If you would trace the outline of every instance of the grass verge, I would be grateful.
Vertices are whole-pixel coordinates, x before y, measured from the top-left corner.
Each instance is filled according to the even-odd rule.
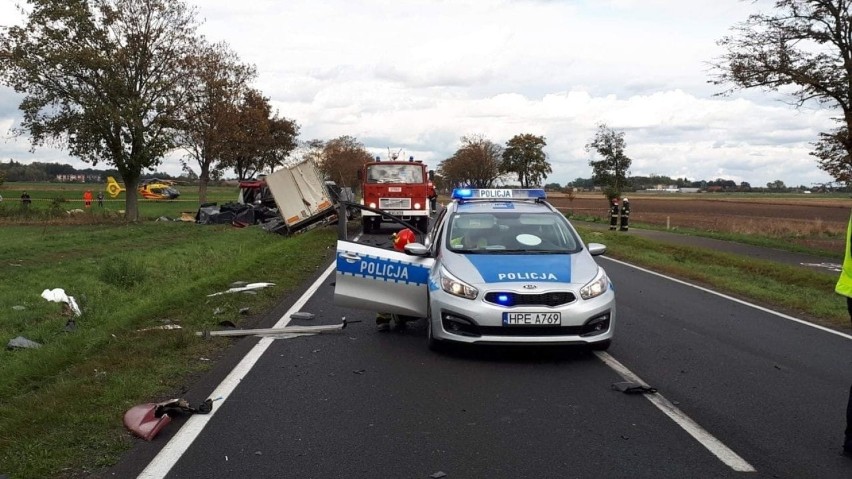
[[[217,328],[220,321],[229,320],[239,325],[251,319],[238,311],[249,306],[251,314],[266,312],[287,293],[298,286],[328,262],[337,236],[334,228],[319,229],[287,239],[256,228],[241,229],[170,222],[149,222],[130,225],[9,226],[0,229],[0,267],[4,279],[0,284],[0,338],[4,346],[17,335],[44,345],[39,349],[0,350],[0,473],[16,478],[77,477],[116,462],[120,454],[131,446],[133,439],[122,425],[123,412],[133,405],[180,396],[181,385],[194,374],[206,370],[227,342],[202,340],[193,334],[197,330]],[[43,289],[62,288],[78,302],[83,312],[73,333],[64,331],[70,316],[61,305],[41,298]],[[225,290],[235,281],[276,283],[274,287],[258,291],[256,295],[236,294],[207,297],[211,293]],[[166,324],[180,324],[181,330],[140,330]]]
[[[647,268],[651,270],[694,282],[724,293],[765,306],[784,311],[823,326],[839,329],[848,328],[848,315],[845,302],[834,293],[835,277],[807,269],[693,247],[660,243],[635,236],[596,230],[579,226],[578,230],[585,242],[599,242],[607,245],[607,256]]]

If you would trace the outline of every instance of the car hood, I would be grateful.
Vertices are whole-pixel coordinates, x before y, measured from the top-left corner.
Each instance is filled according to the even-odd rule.
[[[443,266],[452,274],[473,286],[479,286],[512,283],[540,283],[556,285],[576,285],[583,286],[594,278],[598,271],[598,265],[587,251],[583,250],[577,253],[565,254],[465,254],[447,252],[442,259]]]

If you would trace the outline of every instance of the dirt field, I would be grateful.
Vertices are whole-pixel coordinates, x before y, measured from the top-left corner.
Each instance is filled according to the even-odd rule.
[[[815,247],[832,251],[843,251],[844,235],[852,206],[852,200],[835,198],[806,197],[798,198],[760,198],[724,196],[705,193],[692,195],[673,194],[650,196],[639,194],[629,195],[631,210],[630,222],[657,225],[673,229],[682,228],[693,228],[713,231],[763,235],[786,238],[804,246]],[[609,215],[607,202],[602,195],[582,194],[570,201],[565,195],[548,194],[548,200],[563,211],[583,216],[596,216],[608,221]]]

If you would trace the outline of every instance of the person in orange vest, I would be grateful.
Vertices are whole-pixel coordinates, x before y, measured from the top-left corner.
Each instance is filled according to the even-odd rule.
[[[91,207],[93,197],[91,191],[85,191],[83,195],[83,196],[85,207],[87,208]]]

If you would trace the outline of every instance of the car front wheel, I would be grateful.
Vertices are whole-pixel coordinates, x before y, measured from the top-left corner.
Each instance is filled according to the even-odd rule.
[[[434,337],[433,330],[433,324],[431,312],[431,307],[427,307],[427,346],[429,350],[434,351],[438,351],[442,350],[444,345],[442,341]]]

